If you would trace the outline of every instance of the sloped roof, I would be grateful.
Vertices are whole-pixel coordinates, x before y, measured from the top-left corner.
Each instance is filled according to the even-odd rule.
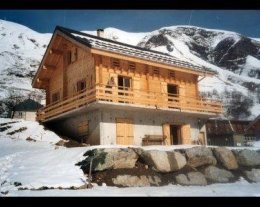
[[[213,135],[222,135],[235,134],[233,133],[240,134],[253,134],[253,131],[251,130],[246,131],[246,129],[250,123],[250,121],[245,121],[233,120],[227,121],[229,120],[208,120],[206,123],[206,129],[208,134]]]
[[[91,48],[99,49],[116,53],[134,57],[161,63],[176,66],[182,67],[191,70],[206,73],[216,74],[216,72],[208,68],[201,66],[195,65],[185,61],[180,60],[168,54],[139,47],[119,42],[100,37],[88,34],[59,26],[57,26],[55,30],[58,30],[77,41]]]
[[[14,107],[14,111],[36,111],[40,108],[44,106],[39,103],[31,99],[28,99],[18,104]]]
[[[251,130],[254,125],[258,122],[260,121],[260,114],[254,119],[256,120],[254,120],[250,123],[246,129],[246,131],[247,131]]]

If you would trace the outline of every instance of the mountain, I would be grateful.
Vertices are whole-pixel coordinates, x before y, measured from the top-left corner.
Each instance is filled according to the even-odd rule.
[[[199,65],[208,67],[218,72],[218,75],[212,78],[204,78],[199,83],[201,95],[205,97],[211,97],[220,99],[224,101],[227,116],[231,118],[248,119],[252,119],[260,113],[260,39],[246,37],[237,33],[221,30],[216,30],[190,26],[172,26],[145,33],[133,33],[127,32],[114,28],[106,28],[104,34],[106,38],[162,52],[167,53],[180,59],[194,63]],[[44,34],[38,33],[24,26],[11,22],[0,20],[0,59],[1,63],[0,68],[0,114],[6,109],[5,105],[9,101],[11,97],[34,95],[39,99],[43,97],[43,91],[32,89],[31,84],[32,78],[36,71],[49,42],[52,34]],[[96,31],[86,31],[84,32],[96,35]]]
[[[41,34],[34,31],[22,25],[11,22],[0,20],[0,78],[0,107],[2,105],[2,111],[1,112],[3,112],[3,108],[6,109],[3,105],[5,105],[6,101],[11,101],[9,97],[20,99],[25,96],[28,96],[28,94],[34,94],[40,97],[43,95],[42,91],[34,89],[32,90],[31,81],[37,69],[43,55],[47,47],[49,41],[51,37],[51,34]],[[6,100],[7,97],[9,100]]]

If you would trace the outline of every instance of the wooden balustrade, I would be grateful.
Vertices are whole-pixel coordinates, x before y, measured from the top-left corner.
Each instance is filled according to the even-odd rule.
[[[37,120],[44,121],[64,113],[78,108],[91,103],[95,101],[104,101],[110,103],[117,103],[132,104],[145,107],[147,106],[164,109],[177,109],[181,111],[188,111],[199,112],[214,113],[218,114],[223,112],[223,106],[221,102],[215,100],[190,97],[164,93],[158,93],[154,92],[137,90],[129,88],[120,88],[113,86],[107,86],[98,84],[96,87],[90,90],[84,90],[72,97],[69,97],[52,104],[48,105],[37,112]]]

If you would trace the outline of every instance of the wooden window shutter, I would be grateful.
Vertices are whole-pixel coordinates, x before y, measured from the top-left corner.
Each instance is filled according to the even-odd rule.
[[[119,67],[120,67],[120,60],[115,58],[111,58],[111,66],[112,68]]]
[[[182,125],[181,130],[182,144],[191,144],[191,133],[190,124],[185,124],[187,125]]]

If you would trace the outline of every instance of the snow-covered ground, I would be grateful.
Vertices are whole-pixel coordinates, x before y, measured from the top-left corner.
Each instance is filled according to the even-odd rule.
[[[48,190],[17,190],[20,188],[36,189],[42,187],[66,188],[75,187],[79,187],[86,183],[86,178],[80,168],[74,164],[84,159],[83,155],[87,150],[95,148],[95,146],[89,147],[66,148],[54,145],[60,138],[55,134],[45,129],[36,122],[30,122],[19,120],[19,123],[12,123],[3,126],[11,126],[8,131],[0,132],[0,197],[3,196],[260,196],[260,185],[256,183],[252,184],[243,179],[235,183],[225,184],[216,184],[205,186],[191,186],[189,187],[177,185],[171,185],[159,187],[135,187],[123,188],[94,185],[93,189],[73,190],[62,190],[58,189]],[[169,147],[163,146],[150,146],[143,149],[148,150],[155,149],[168,150],[176,148],[180,148],[180,146],[173,146]],[[27,130],[11,135],[6,134],[22,127],[27,127]],[[1,128],[4,124],[15,120],[7,119],[0,119]],[[26,140],[27,135],[36,140],[35,142]],[[21,186],[15,186],[15,182],[21,183]],[[97,146],[100,147],[120,147],[118,146]],[[260,148],[259,142],[254,147]],[[187,145],[186,148],[193,145]]]
[[[260,197],[260,185],[256,183],[250,184],[243,179],[235,183],[229,184],[216,184],[205,186],[188,186],[172,185],[157,187],[133,187],[123,188],[103,186],[96,186],[92,189],[76,190],[56,190],[34,191],[15,191],[11,192],[9,196],[105,196],[109,197],[116,196],[151,196],[155,197],[166,196],[171,197],[176,196],[180,197],[185,196],[200,196],[198,197],[217,196],[225,197],[232,196],[253,196]]]

